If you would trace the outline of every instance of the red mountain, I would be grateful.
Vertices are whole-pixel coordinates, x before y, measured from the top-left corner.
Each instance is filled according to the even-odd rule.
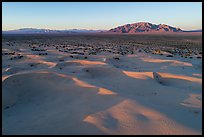
[[[125,24],[127,25],[120,26],[116,28],[111,29],[107,32],[122,33],[131,33],[146,32],[181,32],[183,31],[179,28],[177,28],[163,24],[160,24],[158,25],[146,22],[138,22],[140,23],[129,24]]]

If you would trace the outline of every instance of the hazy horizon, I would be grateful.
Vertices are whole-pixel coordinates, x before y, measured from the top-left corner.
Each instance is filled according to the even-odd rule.
[[[155,24],[164,24],[175,27],[179,27],[183,30],[193,30],[202,29],[202,2],[60,2],[56,3],[50,2],[2,2],[2,31],[11,30],[26,28],[51,29],[52,30],[85,29],[90,30],[108,30],[122,25],[135,23],[138,22],[149,22]]]

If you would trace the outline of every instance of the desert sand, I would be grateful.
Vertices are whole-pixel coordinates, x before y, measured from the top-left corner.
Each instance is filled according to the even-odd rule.
[[[18,134],[45,135],[88,134],[88,135],[99,134],[122,134],[134,134],[138,135],[149,134],[202,134],[202,59],[194,57],[192,58],[183,58],[179,56],[166,57],[166,52],[163,52],[163,56],[155,53],[149,53],[142,51],[136,51],[132,54],[121,55],[116,53],[109,53],[114,49],[108,49],[95,55],[89,54],[83,55],[77,54],[69,54],[65,52],[60,52],[56,46],[39,46],[35,44],[28,46],[30,44],[19,41],[11,44],[7,42],[2,42],[2,115],[2,131],[4,135]],[[30,49],[46,49],[46,55],[44,51],[35,51]]]

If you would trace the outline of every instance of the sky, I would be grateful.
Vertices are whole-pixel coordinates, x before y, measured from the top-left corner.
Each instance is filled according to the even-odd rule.
[[[149,22],[155,24],[166,24],[174,27],[178,27],[184,30],[202,29],[202,2],[2,2],[2,30],[10,30],[22,28],[35,28],[54,29],[58,30],[69,29],[83,29],[104,30],[108,30],[115,27],[123,25],[128,24],[139,22]]]

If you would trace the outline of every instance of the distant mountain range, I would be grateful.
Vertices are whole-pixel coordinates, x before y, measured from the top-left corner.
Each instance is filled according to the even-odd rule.
[[[94,30],[78,29],[60,30],[41,29],[31,28],[24,28],[15,30],[3,31],[2,30],[2,34],[69,34],[88,33],[102,33],[100,32],[107,33],[115,33],[122,34],[124,33],[131,34],[143,32],[202,32],[202,29],[198,30],[182,30],[179,28],[174,27],[164,24],[154,24],[147,22],[137,22],[139,23],[128,24],[121,26],[108,30]]]
[[[102,32],[105,30],[91,30],[81,29],[77,29],[61,30],[56,30],[44,29],[28,28],[21,28],[23,29],[12,30],[6,31],[2,31],[2,34],[63,34],[63,33],[67,34],[82,33],[95,33]]]

